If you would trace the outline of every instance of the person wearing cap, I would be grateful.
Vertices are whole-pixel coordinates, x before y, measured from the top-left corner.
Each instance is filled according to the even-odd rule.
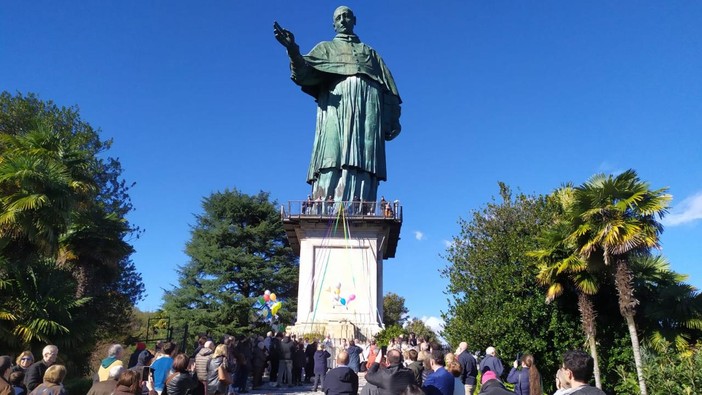
[[[488,371],[483,372],[481,379],[481,387],[479,395],[514,395],[515,393],[506,389],[503,384],[498,378],[494,371]]]

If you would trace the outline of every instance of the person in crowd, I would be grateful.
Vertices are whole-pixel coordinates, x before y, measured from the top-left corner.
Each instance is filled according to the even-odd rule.
[[[462,383],[461,378],[462,369],[460,363],[456,360],[451,361],[451,362],[446,364],[446,369],[453,375],[454,379],[454,390],[453,395],[466,395],[465,388]]]
[[[277,381],[279,370],[280,364],[281,346],[283,337],[283,333],[277,333],[275,337],[271,338],[271,341],[269,351],[270,370],[269,381],[275,385],[277,385]]]
[[[227,348],[227,360],[226,367],[228,374],[229,379],[229,383],[227,389],[227,395],[235,395],[235,385],[234,381],[237,368],[237,361],[240,357],[237,348],[238,342],[235,337],[228,335],[224,335],[224,343]]]
[[[154,355],[149,350],[145,349],[141,351],[138,357],[136,365],[131,368],[133,370],[139,372],[141,372],[143,367],[151,365],[152,359],[153,361]]]
[[[198,354],[203,347],[204,347],[206,342],[209,341],[208,337],[204,335],[199,335],[196,345],[196,347],[190,357],[191,360],[195,359]]]
[[[424,381],[422,389],[425,391],[427,395],[453,395],[455,381],[453,375],[445,369],[445,357],[441,351],[437,349],[432,351],[429,361],[432,372],[427,377]]]
[[[220,377],[224,377],[229,378],[229,374],[227,370],[227,346],[224,344],[218,344],[216,347],[212,355],[208,362],[207,375],[207,395],[223,395],[227,393],[229,381],[225,380],[220,380]]]
[[[117,382],[124,370],[124,367],[120,365],[115,365],[110,368],[108,372],[108,379],[104,381],[100,381],[94,382],[87,395],[110,395],[114,392],[117,385]]]
[[[239,336],[236,348],[237,353],[236,356],[236,361],[237,365],[234,384],[235,388],[238,393],[247,393],[247,383],[248,377],[251,371],[252,351],[251,343],[248,337],[244,336]]]
[[[140,355],[142,351],[146,350],[146,344],[142,342],[137,342],[136,345],[135,350],[130,356],[127,366],[130,369],[134,367],[138,364],[138,360]]]
[[[302,384],[302,373],[306,363],[306,358],[305,351],[303,343],[297,343],[293,355],[293,360],[292,375],[293,385],[297,386]]]
[[[376,361],[380,361],[379,355],[381,351],[379,347],[377,346],[377,342],[373,339],[368,347],[368,354],[366,364],[366,369],[369,369]]]
[[[605,395],[603,391],[595,387],[589,385],[589,382],[592,377],[594,368],[594,363],[592,357],[585,352],[578,350],[572,350],[564,353],[560,379],[562,387],[566,389],[568,394],[587,395]]]
[[[332,355],[327,351],[322,343],[317,343],[317,349],[313,357],[313,365],[314,363],[313,371],[315,375],[313,387],[313,391],[317,391],[320,385],[323,389],[324,385],[324,381],[328,368],[328,359]]]
[[[141,375],[138,371],[130,370],[126,370],[121,374],[116,382],[116,385],[114,389],[113,395],[139,395],[142,393],[141,382]]]
[[[43,382],[34,388],[30,393],[30,395],[67,395],[67,392],[62,385],[66,375],[66,368],[62,365],[53,364],[47,368],[43,376]]]
[[[27,369],[25,373],[25,384],[28,391],[32,391],[43,382],[44,375],[48,368],[54,364],[58,355],[58,347],[51,345],[46,345],[42,351],[42,360],[36,362]]]
[[[418,351],[414,349],[410,349],[408,352],[408,358],[410,362],[407,367],[413,372],[414,376],[414,384],[420,387],[422,386],[422,374],[424,369],[423,362],[418,360]]]
[[[498,379],[502,376],[504,369],[502,363],[499,358],[496,357],[496,349],[491,346],[486,349],[486,354],[485,358],[481,361],[480,366],[480,370],[483,374],[487,371],[493,371]]]
[[[372,384],[378,388],[378,395],[396,395],[401,393],[408,386],[415,382],[415,377],[413,372],[409,369],[403,366],[401,352],[395,349],[389,349],[386,354],[388,367],[382,368],[376,361],[368,370],[365,377],[367,382]]]
[[[488,370],[483,373],[481,377],[481,387],[479,395],[507,395],[514,394],[514,392],[507,390],[499,379],[494,371]]]
[[[164,342],[161,340],[160,340],[156,342],[154,348],[154,353],[155,357],[157,357],[161,356],[163,352],[163,348]]]
[[[24,395],[29,394],[24,383],[24,371],[12,371],[9,377],[9,381],[14,391],[14,395]]]
[[[456,360],[456,357],[454,353],[449,352],[447,353],[446,353],[444,357],[445,361],[444,360],[445,364],[444,366],[448,367],[448,365],[452,362]]]
[[[358,394],[358,376],[352,369],[348,367],[349,357],[345,350],[338,353],[336,360],[337,367],[329,371],[326,376],[322,388],[323,392],[327,395],[354,395]]]
[[[468,346],[466,342],[460,342],[457,352],[457,360],[461,366],[462,371],[461,376],[461,380],[466,395],[473,395],[476,387],[478,370],[477,362],[474,356],[467,350]]]
[[[16,359],[16,365],[12,367],[12,371],[21,371],[26,373],[26,371],[34,362],[34,357],[31,351],[24,351],[18,355]]]
[[[281,387],[285,381],[290,387],[293,385],[292,378],[292,360],[295,349],[295,344],[289,335],[282,339],[280,347],[280,358],[277,381],[277,385]]]
[[[198,382],[194,376],[188,369],[190,363],[190,359],[187,355],[180,353],[173,358],[172,369],[172,373],[166,379],[164,383],[168,395],[187,395],[196,389]]]
[[[256,346],[253,351],[252,363],[253,375],[252,389],[259,389],[262,385],[262,380],[266,364],[267,356],[268,358],[267,351],[264,345],[263,340],[257,342]]]
[[[197,379],[202,383],[203,387],[207,388],[208,372],[209,362],[212,357],[214,350],[214,342],[207,340],[202,344],[202,346],[195,356],[195,371]],[[200,337],[201,340],[204,337]]]
[[[165,342],[162,346],[160,356],[156,356],[154,361],[152,362],[151,367],[153,370],[154,387],[158,394],[161,394],[165,386],[165,381],[168,376],[174,361],[173,357],[177,349],[176,345],[172,342]]]
[[[318,343],[317,339],[311,339],[312,341],[306,346],[305,353],[306,357],[305,372],[305,383],[311,383],[313,376],[315,376],[314,369],[314,357],[316,353],[317,349]]]
[[[346,350],[349,356],[349,362],[348,366],[357,374],[360,370],[360,362],[361,354],[363,353],[363,349],[356,345],[355,340],[349,340]]]
[[[521,361],[514,361],[513,367],[510,371],[507,378],[507,382],[515,385],[514,392],[518,395],[542,395],[541,376],[537,368],[534,364],[534,357],[530,354],[526,354],[522,356]],[[521,365],[521,369],[519,369],[519,365]]]
[[[122,358],[124,353],[123,347],[119,344],[114,344],[109,347],[107,357],[101,361],[101,363],[97,373],[98,381],[104,381],[108,380],[109,374],[110,369],[115,366],[123,366]]]
[[[410,347],[417,347],[418,344],[416,336],[414,332],[410,332],[409,335],[408,339],[408,343]]]
[[[2,355],[4,356],[0,356],[0,395],[14,395],[14,390],[12,385],[10,382],[10,375],[12,372],[11,368],[12,366],[12,359],[8,356]]]

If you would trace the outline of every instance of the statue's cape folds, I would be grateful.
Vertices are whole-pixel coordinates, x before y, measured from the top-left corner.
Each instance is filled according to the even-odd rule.
[[[399,95],[392,75],[382,59],[374,49],[360,42],[356,35],[339,34],[331,41],[325,41],[318,44],[308,54],[303,56],[308,65],[318,71],[326,74],[339,76],[364,75],[379,83],[384,89],[399,99]],[[302,85],[302,90],[316,98],[322,86],[317,85]],[[339,77],[329,76],[333,78]]]

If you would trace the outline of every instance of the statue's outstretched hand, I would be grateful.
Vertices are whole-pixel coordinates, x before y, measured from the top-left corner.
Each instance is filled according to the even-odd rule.
[[[277,21],[273,24],[274,30],[274,35],[277,41],[281,43],[285,47],[289,49],[294,47],[296,45],[295,42],[294,36],[291,32],[287,30],[282,28]]]

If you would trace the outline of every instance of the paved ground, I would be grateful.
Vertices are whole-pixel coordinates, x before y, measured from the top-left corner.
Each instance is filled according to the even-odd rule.
[[[312,384],[304,384],[304,382],[301,386],[291,387],[283,386],[282,388],[278,387],[274,387],[270,385],[267,381],[267,377],[265,377],[263,386],[259,389],[253,390],[249,390],[248,394],[264,395],[271,394],[304,394],[309,395],[314,394]],[[365,373],[359,373],[359,392],[363,387],[366,383],[365,378]],[[321,395],[321,387],[318,392]]]

